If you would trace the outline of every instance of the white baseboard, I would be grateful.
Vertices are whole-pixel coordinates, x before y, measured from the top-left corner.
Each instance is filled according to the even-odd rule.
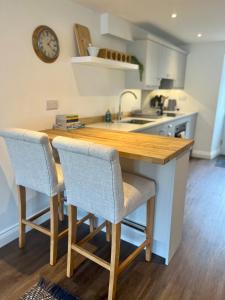
[[[218,156],[221,152],[220,149],[216,149],[218,150],[210,151],[212,152],[197,150],[192,150],[192,157],[198,158],[209,159],[213,159]]]
[[[12,226],[7,228],[0,232],[0,248],[4,246],[14,240],[18,238],[18,223],[13,225]],[[49,218],[49,214],[46,214],[38,219],[37,224],[40,224],[48,220]],[[30,231],[31,229],[30,227],[26,226],[26,232]]]

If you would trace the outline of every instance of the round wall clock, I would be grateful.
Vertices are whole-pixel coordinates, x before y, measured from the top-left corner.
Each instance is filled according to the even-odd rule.
[[[43,61],[47,63],[51,63],[55,61],[58,58],[59,54],[59,42],[56,34],[52,29],[47,26],[41,25],[36,28],[33,33],[32,39],[33,45],[33,47],[38,57]]]

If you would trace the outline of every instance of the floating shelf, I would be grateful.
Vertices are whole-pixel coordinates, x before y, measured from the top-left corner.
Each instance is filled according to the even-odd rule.
[[[85,65],[97,66],[102,67],[114,69],[127,70],[138,70],[139,68],[140,67],[136,64],[133,64],[124,62],[107,59],[97,57],[89,56],[83,56],[79,57],[72,57],[72,63],[78,64]]]

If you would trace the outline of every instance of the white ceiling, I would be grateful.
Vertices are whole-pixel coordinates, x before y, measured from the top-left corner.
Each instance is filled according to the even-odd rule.
[[[75,0],[76,2],[102,12],[109,12],[122,17],[135,23],[143,28],[167,38],[171,36],[181,41],[188,43],[192,42],[213,41],[225,41],[225,0]],[[170,15],[174,12],[178,13],[176,19],[172,19]],[[198,32],[203,34],[202,38],[197,38]]]

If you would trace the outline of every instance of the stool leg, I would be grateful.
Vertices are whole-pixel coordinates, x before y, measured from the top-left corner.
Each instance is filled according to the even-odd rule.
[[[146,228],[146,239],[148,242],[148,246],[146,246],[146,249],[145,258],[148,263],[151,259],[152,253],[152,247],[153,233],[154,215],[154,211],[155,197],[153,197],[147,201],[147,206],[146,223],[147,223]]]
[[[91,232],[93,232],[95,228],[95,217],[96,216],[92,215],[89,220],[90,233]]]
[[[50,265],[55,265],[57,258],[57,253],[58,235],[58,195],[55,196],[50,198],[50,235],[51,233],[50,240]]]
[[[76,242],[77,228],[77,209],[75,206],[69,205],[68,208],[68,245],[67,264],[67,277],[69,278],[73,275],[74,265],[74,252],[72,249],[72,244]]]
[[[23,220],[27,219],[26,218],[26,191],[25,187],[21,186],[18,186],[18,199],[19,217],[19,248],[23,248],[25,245],[25,224],[23,224]]]
[[[60,193],[58,196],[59,212],[59,220],[62,221],[64,220],[64,197],[63,193]]]
[[[108,299],[109,300],[113,300],[115,299],[117,283],[118,273],[119,262],[120,252],[120,245],[121,227],[121,223],[117,223],[119,224],[112,224],[112,238],[111,255],[110,274],[109,284]]]
[[[111,236],[111,225],[109,221],[106,221],[106,241],[109,242],[110,242]]]

